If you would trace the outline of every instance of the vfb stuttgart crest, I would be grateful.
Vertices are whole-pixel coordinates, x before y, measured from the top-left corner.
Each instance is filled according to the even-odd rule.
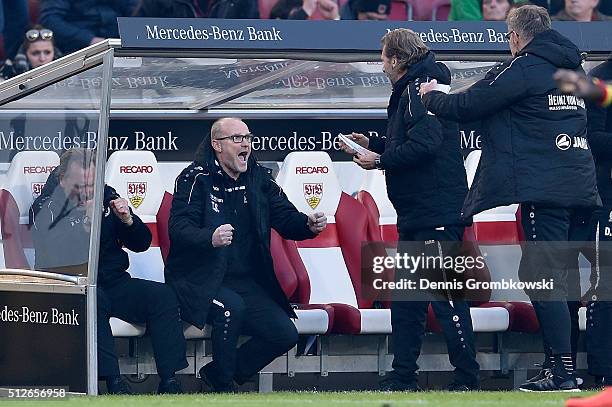
[[[45,184],[44,182],[35,182],[31,183],[32,198],[35,199],[40,196],[40,195]]]
[[[319,204],[322,198],[323,188],[323,183],[303,183],[304,192],[304,196],[309,206],[314,210]]]
[[[138,208],[141,205],[145,198],[147,189],[147,182],[128,182],[127,187],[127,195],[128,199],[134,208]]]

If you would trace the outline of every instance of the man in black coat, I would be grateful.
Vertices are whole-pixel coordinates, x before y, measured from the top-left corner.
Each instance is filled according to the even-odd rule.
[[[450,242],[461,242],[467,221],[460,218],[461,208],[467,192],[467,180],[459,145],[460,138],[456,123],[440,120],[427,112],[418,95],[418,84],[434,77],[449,88],[450,72],[446,66],[438,62],[417,34],[407,29],[397,29],[386,34],[382,40],[382,53],[383,69],[394,85],[388,107],[388,120],[385,138],[366,138],[363,134],[353,133],[351,139],[372,151],[366,154],[356,154],[354,161],[366,170],[377,168],[385,171],[388,195],[398,215],[397,224],[400,240],[415,245],[427,255],[443,257],[450,254]],[[479,387],[479,366],[475,358],[475,348],[469,304],[448,294],[443,298],[434,298],[430,301],[414,298],[402,298],[406,301],[393,301],[391,309],[394,349],[393,372],[381,384],[381,390],[418,391],[416,371],[425,325],[429,302],[442,326],[449,352],[449,358],[455,369],[455,379],[449,390],[471,390]],[[345,151],[355,153],[346,147]]]
[[[524,6],[510,11],[507,19],[509,43],[513,56],[495,78],[480,81],[466,91],[455,95],[447,95],[434,91],[435,82],[421,85],[420,92],[428,110],[441,117],[458,121],[482,120],[489,136],[483,140],[482,156],[472,185],[463,208],[463,216],[468,217],[487,209],[521,202],[521,223],[527,239],[519,269],[519,277],[524,281],[541,281],[554,280],[554,288],[550,290],[528,291],[553,360],[553,374],[520,387],[526,391],[575,391],[577,386],[571,354],[570,333],[570,313],[567,303],[567,255],[562,250],[569,238],[577,217],[587,208],[593,208],[600,204],[597,188],[593,159],[586,135],[586,108],[582,98],[563,96],[552,77],[557,68],[580,70],[580,53],[576,46],[551,28],[550,17],[545,9],[537,6]]]
[[[119,38],[117,18],[131,16],[138,0],[40,0],[40,23],[53,31],[56,44],[64,54],[73,52],[108,38]]]
[[[212,325],[213,361],[200,369],[200,375],[205,384],[217,392],[231,392],[234,388],[234,382],[241,384],[276,358],[295,346],[298,339],[298,333],[291,319],[296,317],[275,276],[270,249],[271,227],[286,239],[299,240],[313,238],[326,227],[326,216],[321,212],[309,216],[297,211],[266,169],[258,165],[251,155],[252,135],[244,122],[235,118],[223,118],[216,121],[198,149],[195,161],[180,173],[176,181],[169,225],[171,245],[166,268],[166,279],[174,288],[179,299],[182,319],[201,329],[208,323]],[[251,336],[250,340],[236,350],[238,338],[242,334]]]
[[[158,389],[159,393],[180,393],[181,389],[174,373],[188,366],[185,356],[185,341],[180,320],[177,300],[171,288],[162,283],[133,278],[126,272],[129,266],[128,254],[121,247],[137,252],[147,251],[151,242],[151,232],[138,216],[131,212],[126,199],[120,197],[113,188],[106,185],[104,190],[103,217],[101,225],[99,262],[97,284],[98,376],[106,380],[108,392],[112,394],[131,394],[129,387],[121,378],[109,318],[116,317],[131,323],[147,323],[147,332],[151,338],[160,381]],[[50,174],[41,194],[32,205],[30,215],[32,222],[36,269],[62,272],[79,269],[88,262],[93,189],[95,170],[91,152],[77,148],[66,151],[60,158],[60,165]]]

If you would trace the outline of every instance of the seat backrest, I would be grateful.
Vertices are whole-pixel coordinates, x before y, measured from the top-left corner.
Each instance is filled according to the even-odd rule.
[[[365,208],[356,200],[342,192],[329,155],[322,152],[293,152],[287,156],[277,178],[277,182],[283,189],[292,203],[302,212],[309,214],[322,211],[327,216],[328,226],[320,235],[313,239],[292,243],[299,254],[299,259],[294,257],[294,267],[297,275],[303,268],[307,274],[300,277],[309,279],[310,292],[306,292],[301,280],[298,287],[300,302],[313,303],[341,303],[364,308],[370,307],[372,301],[362,298],[360,277],[361,243],[367,239],[367,214]],[[288,255],[292,256],[290,248]]]
[[[432,4],[432,8],[431,21],[447,21],[450,13],[451,5],[450,0],[435,0]]]
[[[151,246],[147,251],[140,253],[135,253],[128,251],[130,258],[130,265],[128,272],[134,277],[160,282],[164,282],[164,264],[159,245],[157,222],[157,217],[165,192],[156,157],[151,151],[115,151],[108,159],[105,176],[107,184],[115,189],[120,196],[127,199],[133,212],[140,217],[149,228],[153,237]]]
[[[395,242],[398,240],[397,223],[397,214],[391,202],[388,197],[384,172],[379,170],[372,170],[367,172],[360,190],[357,195],[357,199],[362,203],[368,212],[369,224],[374,225],[378,230],[381,240],[388,242]]]
[[[396,21],[405,21],[409,20],[410,14],[412,14],[412,9],[411,11],[412,6],[404,0],[393,0],[391,3],[391,7],[388,19]]]
[[[10,268],[31,268],[34,264],[34,253],[30,230],[28,226],[29,220],[29,210],[35,198],[39,196],[49,175],[59,163],[59,157],[55,152],[47,151],[20,151],[13,157],[6,178],[6,182],[0,193],[0,218],[5,267]]]
[[[516,215],[518,204],[498,207],[489,209],[473,216],[473,225],[470,232],[476,241],[484,243],[516,244],[520,241],[518,223]],[[464,163],[466,170],[468,185],[471,188],[474,177],[477,172],[480,159],[482,153],[480,149],[470,152]]]

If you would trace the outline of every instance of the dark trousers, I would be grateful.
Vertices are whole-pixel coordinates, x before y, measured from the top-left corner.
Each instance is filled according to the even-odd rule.
[[[464,301],[451,301],[437,298],[431,301],[393,301],[391,308],[392,335],[394,352],[393,371],[390,376],[404,382],[409,383],[415,381],[418,368],[417,362],[420,352],[426,324],[428,305],[431,304],[437,319],[442,328],[448,349],[450,362],[455,368],[455,383],[478,386],[478,379],[479,367],[475,357],[474,337],[469,305]],[[431,229],[403,231],[399,229],[400,240],[406,242],[422,242],[434,240],[434,244],[428,244],[422,246],[425,255],[435,256],[446,255],[438,249],[445,246],[444,242],[458,242],[462,240],[464,228],[453,226],[439,230]]]
[[[581,291],[579,261],[579,257],[581,253],[589,262],[594,263],[595,256],[594,237],[593,211],[589,209],[583,210],[576,210],[570,218],[568,236],[569,244],[567,252],[567,285],[568,289],[567,302],[570,318],[570,341],[573,365],[576,366],[576,357],[578,348],[579,330],[579,310],[581,306]],[[551,347],[544,339],[544,350],[546,358],[542,367],[551,369],[552,365],[550,358],[551,354]]]
[[[527,292],[530,298],[542,330],[543,340],[551,355],[572,354],[571,337],[571,317],[567,301],[568,297],[568,243],[570,235],[570,226],[577,213],[573,210],[566,208],[545,207],[524,203],[521,207],[521,221],[527,243],[523,248],[523,252],[519,268],[519,278],[523,281],[536,281],[552,279],[554,283],[554,289],[544,292]],[[532,242],[544,242],[539,245]]]
[[[225,282],[216,295],[208,315],[208,321],[212,326],[212,340],[213,360],[207,369],[212,369],[218,382],[222,384],[229,384],[234,380],[237,384],[242,384],[276,358],[294,347],[298,341],[297,329],[285,311],[267,294],[263,288],[248,277],[232,282]],[[240,334],[252,337],[236,350]]]
[[[186,359],[186,347],[179,312],[178,304],[173,290],[165,284],[146,280],[131,278],[125,278],[112,286],[97,289],[98,373],[101,378],[120,374],[117,358],[114,347],[114,340],[109,322],[109,317],[116,317],[130,323],[146,324],[146,332],[151,338],[158,374],[163,379],[171,377],[175,372],[188,366]]]

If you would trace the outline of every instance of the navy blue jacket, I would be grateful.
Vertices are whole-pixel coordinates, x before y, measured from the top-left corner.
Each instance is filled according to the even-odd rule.
[[[412,65],[401,79],[394,85],[388,108],[388,120],[385,138],[371,138],[369,148],[381,154],[381,165],[385,172],[388,196],[398,215],[398,227],[403,230],[428,228],[466,223],[460,216],[461,210],[467,191],[466,175],[460,150],[460,140],[457,123],[439,119],[427,112],[418,93],[419,83],[434,78],[441,84],[450,84],[450,71],[445,65],[436,61],[433,53],[428,53],[422,60]]]
[[[40,0],[40,23],[53,31],[56,45],[65,53],[70,53],[88,46],[94,37],[111,38],[119,38],[117,22],[117,17],[126,16],[131,16],[135,6],[138,2],[137,0]]]
[[[181,319],[201,329],[205,326],[208,311],[228,269],[228,247],[212,247],[212,235],[218,226],[227,223],[230,216],[224,205],[226,198],[222,171],[208,152],[181,172],[176,181],[169,225],[169,230],[171,245],[166,266],[166,282],[174,288],[180,304]],[[251,221],[257,240],[251,243],[254,249],[252,257],[255,261],[251,268],[256,280],[279,305],[292,317],[296,316],[279,284],[274,272],[270,248],[271,227],[283,237],[292,240],[302,240],[315,237],[307,225],[307,216],[296,209],[265,168],[258,165],[251,156],[247,172],[241,176],[247,176],[247,198],[252,217]],[[210,143],[209,139],[203,143]]]
[[[463,216],[467,217],[493,207],[525,202],[558,207],[593,207],[601,204],[597,189],[593,158],[587,139],[585,102],[579,98],[562,95],[552,77],[558,68],[580,70],[580,53],[575,45],[554,30],[548,30],[538,35],[514,58],[507,62],[493,79],[482,79],[465,92],[449,95],[434,91],[426,95],[423,100],[428,109],[440,117],[460,121],[483,120],[482,156],[472,185],[463,208]]]
[[[605,108],[599,106],[593,103],[587,103],[588,121],[588,137],[595,160],[597,175],[597,181],[599,190],[603,203],[607,206],[612,205],[612,106]],[[612,80],[612,59],[594,68],[589,74],[606,81]]]

